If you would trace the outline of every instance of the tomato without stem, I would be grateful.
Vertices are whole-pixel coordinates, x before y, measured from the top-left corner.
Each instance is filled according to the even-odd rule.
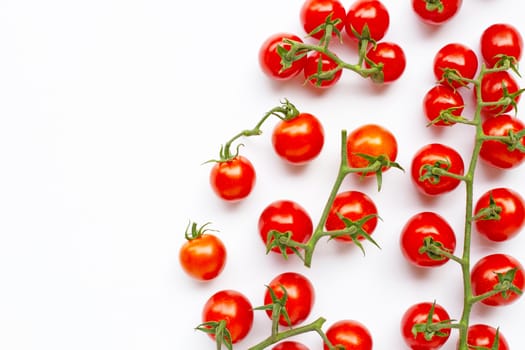
[[[439,304],[427,302],[422,302],[413,305],[406,310],[401,320],[401,334],[406,344],[413,350],[436,350],[442,347],[446,342],[450,336],[451,328],[444,328],[440,329],[439,334],[436,332],[428,339],[426,339],[425,332],[417,332],[417,336],[412,333],[415,325],[423,325],[427,323],[433,307],[433,310],[430,319],[432,323],[437,323],[445,321],[450,321],[450,317],[447,311]]]
[[[377,65],[382,65],[382,74],[378,77],[373,77],[373,82],[384,83],[389,83],[399,79],[405,70],[406,64],[406,58],[403,49],[398,44],[390,42],[380,42],[376,45],[371,47],[366,54],[367,58],[365,62],[366,67],[370,68],[371,64],[368,60],[372,62]]]
[[[467,344],[469,345],[468,350],[476,350],[480,348],[480,347],[493,350],[509,350],[509,346],[505,338],[501,332],[495,328],[485,324],[474,324],[469,326],[467,330]],[[494,342],[496,338],[496,333],[498,336],[499,346],[496,348],[494,348]]]
[[[502,142],[495,140],[485,140],[482,144],[479,155],[482,160],[491,165],[497,168],[507,169],[514,168],[522,164],[525,159],[525,153]],[[525,124],[519,119],[506,114],[488,118],[482,122],[482,128],[485,135],[492,136],[509,136],[511,133],[516,134],[525,130]],[[525,148],[525,136],[519,142]]]
[[[500,55],[504,55],[515,58],[515,64],[521,59],[523,44],[523,40],[519,31],[512,25],[505,23],[496,23],[486,28],[482,33],[480,41],[481,54],[486,64],[489,68],[494,67],[496,63],[501,59]]]
[[[440,0],[439,3],[437,1],[421,0],[412,0],[412,6],[413,10],[420,19],[426,23],[433,25],[440,25],[450,20],[458,13],[460,8],[462,4],[462,0]]]
[[[283,42],[284,38],[298,42],[303,42],[301,38],[294,34],[288,33],[276,33],[266,39],[263,43],[260,48],[258,57],[260,66],[263,72],[269,77],[276,80],[286,80],[294,77],[301,73],[304,68],[306,61],[306,57],[304,56],[292,63],[291,67],[284,70],[282,68],[281,61],[281,57],[278,52],[279,47],[289,50],[291,45]]]
[[[179,261],[184,271],[190,276],[199,280],[210,280],[217,277],[222,271],[225,265],[227,254],[226,248],[221,240],[216,235],[204,233],[197,237],[188,239],[179,250]]]
[[[232,159],[215,163],[210,174],[210,183],[213,190],[220,198],[229,201],[235,201],[246,198],[251,192],[254,186],[256,178],[255,170],[251,162],[246,157],[238,155]]]
[[[346,32],[350,38],[357,40],[358,38],[354,32],[358,33],[359,38],[377,41],[381,40],[385,35],[389,27],[390,19],[389,13],[387,9],[381,1],[373,0],[358,0],[353,2],[348,11],[344,23]],[[366,26],[367,32],[363,32]]]
[[[425,117],[436,126],[450,126],[456,123],[455,122],[438,119],[442,113],[445,113],[455,117],[460,117],[464,109],[464,100],[460,93],[455,89],[447,85],[439,84],[428,90],[423,99],[423,108]]]
[[[507,96],[512,97],[513,103],[502,105],[484,105],[482,108],[482,112],[488,117],[495,116],[512,111],[515,108],[513,104],[517,104],[520,100],[521,94],[516,94],[520,89],[518,83],[508,71],[498,71],[494,72],[489,72],[482,77],[480,89],[481,93],[481,98],[484,103],[495,103]],[[477,94],[477,89],[475,89],[473,93]]]
[[[478,59],[476,54],[472,49],[465,45],[460,43],[448,43],[439,49],[434,57],[433,64],[433,69],[434,75],[439,82],[457,88],[468,84],[466,82],[453,79],[449,77],[447,72],[452,71],[460,77],[468,79],[473,79],[477,73],[478,67]]]
[[[298,342],[292,341],[283,341],[272,348],[272,350],[309,350],[309,348],[302,344]]]
[[[331,14],[331,20],[339,19],[341,21],[335,27],[340,31],[342,31],[344,26],[344,20],[346,16],[346,11],[340,0],[305,0],[300,11],[300,21],[306,33],[309,34],[319,26],[326,22],[327,17]],[[311,34],[312,38],[321,39],[324,34],[324,30]]]
[[[305,78],[311,86],[318,88],[328,88],[335,85],[340,79],[342,75],[342,69],[338,68],[338,64],[325,54],[317,51],[312,51],[307,56],[304,71]],[[330,76],[323,77],[321,80],[319,74],[327,74],[328,71]]]
[[[373,346],[373,339],[370,332],[364,324],[355,320],[341,320],[331,325],[326,332],[326,336],[333,346],[339,345],[343,347],[347,350],[371,350]],[[325,343],[323,346],[324,350],[328,350],[329,348]]]

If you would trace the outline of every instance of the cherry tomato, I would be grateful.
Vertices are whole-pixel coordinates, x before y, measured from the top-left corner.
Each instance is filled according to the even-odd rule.
[[[301,73],[304,68],[306,61],[306,56],[304,56],[292,63],[291,67],[284,70],[282,68],[281,61],[281,57],[278,52],[279,46],[289,51],[291,45],[283,42],[283,39],[288,39],[299,42],[304,42],[297,35],[289,33],[276,33],[266,39],[260,48],[259,53],[259,63],[262,70],[267,76],[276,80],[286,80],[294,77]]]
[[[447,85],[437,84],[427,91],[423,100],[423,108],[426,118],[436,126],[450,126],[456,123],[455,122],[447,121],[441,119],[437,119],[441,114],[442,112],[447,111],[453,116],[460,117],[464,109],[464,100],[460,93],[455,89]]]
[[[406,58],[403,49],[398,44],[390,42],[379,42],[378,44],[370,48],[367,53],[367,58],[375,64],[378,65],[382,64],[382,73],[380,78],[374,77],[372,81],[380,83],[390,83],[400,78],[404,71],[406,66]],[[370,68],[371,64],[367,61],[365,61],[365,66]]]
[[[287,296],[285,307],[290,323],[286,319],[282,314],[278,322],[283,326],[293,326],[302,323],[309,316],[315,300],[315,293],[313,285],[307,277],[301,274],[294,272],[285,272],[278,275],[272,280],[268,286],[275,294],[278,299],[282,298],[284,295],[283,287],[286,290]],[[267,288],[264,299],[264,305],[272,304],[272,296]],[[265,310],[271,319],[272,314],[272,310]]]
[[[509,350],[508,344],[505,338],[502,333],[495,328],[485,324],[473,324],[468,327],[467,332],[467,344],[469,345],[468,350],[475,350],[481,348],[491,349],[498,350]],[[495,337],[496,339],[496,333],[498,334],[499,346],[495,349],[493,348]]]
[[[180,249],[179,254],[179,261],[184,271],[190,276],[199,280],[210,280],[218,276],[222,271],[225,265],[227,254],[226,248],[221,240],[216,236],[212,234],[202,232],[193,237],[187,236],[187,240]]]
[[[335,27],[340,31],[342,31],[344,26],[344,20],[346,16],[346,11],[340,0],[305,0],[300,11],[300,21],[306,33],[317,39],[321,39],[324,34],[324,30],[314,33],[310,33],[319,26],[325,23],[328,16],[331,15],[331,21],[338,19],[341,21]]]
[[[432,4],[436,2],[425,0],[412,0],[412,7],[417,16],[424,22],[433,25],[440,25],[448,21],[456,15],[461,7],[462,3],[462,0],[440,0],[440,7],[436,7],[438,6]]]
[[[354,222],[358,221],[369,215],[373,215],[370,219],[366,220],[361,227],[368,235],[371,235],[377,226],[377,209],[371,198],[364,193],[356,190],[351,190],[338,193],[335,198],[330,209],[326,220],[325,227],[327,231],[333,231],[345,229],[345,224],[338,215],[339,214],[349,219]],[[351,238],[347,236],[339,236],[334,239],[345,242],[352,242]],[[359,235],[359,239],[363,239],[363,237]]]
[[[521,59],[523,44],[523,40],[517,28],[509,24],[503,23],[496,23],[486,28],[481,35],[480,44],[482,57],[489,68],[494,67],[500,58],[499,55],[504,55],[515,58],[515,64]]]
[[[384,37],[389,27],[390,19],[389,12],[382,2],[377,0],[358,0],[353,2],[348,11],[344,23],[346,32],[350,38],[357,40],[354,31],[358,33],[359,36],[365,39],[370,39],[377,42]],[[366,25],[368,33],[363,32]]]
[[[464,82],[456,80],[450,80],[443,74],[447,71],[453,71],[461,77],[468,79],[473,79],[477,73],[478,67],[478,59],[476,54],[472,49],[465,45],[460,43],[448,43],[439,49],[434,57],[433,66],[434,75],[438,81],[456,88],[466,85],[469,85]]]
[[[250,161],[245,157],[239,155],[229,160],[217,162],[213,167],[210,174],[210,184],[215,193],[221,198],[228,201],[235,201],[246,198],[251,192],[255,183],[256,177],[255,169]]]
[[[414,336],[413,331],[414,326],[418,324],[426,324],[433,306],[433,312],[431,317],[432,323],[436,323],[444,321],[449,321],[450,317],[447,311],[439,304],[428,302],[423,302],[412,305],[404,314],[401,320],[401,333],[406,344],[413,350],[436,350],[442,347],[450,337],[450,328],[442,328],[440,331],[441,334],[434,334],[430,340],[425,339],[425,335],[424,332],[418,332],[416,336]]]
[[[497,71],[495,72],[490,72],[484,75],[481,80],[481,98],[483,102],[497,102],[505,96],[505,90],[509,96],[520,90],[517,82],[508,71]],[[506,105],[496,106],[482,106],[482,112],[487,116],[495,116],[512,111],[515,107],[511,104]],[[517,104],[520,99],[521,94],[513,96],[514,103]],[[474,89],[475,95],[477,89]]]
[[[281,120],[274,128],[272,136],[272,143],[275,151],[280,157],[293,164],[303,164],[310,161],[319,155],[324,145],[324,130],[322,125],[318,118],[311,114],[307,113],[302,113],[291,119],[285,120]]]
[[[501,142],[494,140],[487,140],[483,142],[480,151],[480,159],[497,168],[507,169],[514,168],[522,164],[525,159],[525,153],[517,149],[509,150],[509,146]],[[525,124],[519,119],[505,114],[494,117],[488,118],[484,120],[482,126],[484,134],[490,136],[508,136],[510,131],[516,134],[524,130],[525,128]],[[525,138],[521,138],[521,143],[525,148]]]
[[[291,233],[291,239],[297,242],[306,243],[313,233],[313,224],[311,218],[304,208],[294,201],[288,200],[278,200],[271,203],[261,212],[258,223],[258,229],[261,237],[264,243],[268,245],[268,235],[271,231],[275,231],[284,234],[288,232]],[[292,249],[287,246],[286,253],[289,254],[293,253]],[[273,247],[272,251],[279,253],[280,251],[278,247]]]
[[[485,220],[481,219],[475,220],[475,227],[479,233],[490,240],[499,242],[507,240],[517,235],[521,230],[525,222],[525,204],[523,199],[520,194],[507,188],[496,188],[484,193],[478,200],[475,206],[474,214],[478,214],[481,209],[489,207],[491,200],[502,210],[499,213],[499,219]]]
[[[219,322],[224,320],[226,323],[226,328],[230,333],[232,345],[246,337],[253,325],[254,313],[252,306],[248,298],[240,292],[233,290],[221,290],[212,295],[207,301],[204,306],[202,314],[202,319],[203,323],[210,322]],[[210,333],[210,337],[215,338],[215,335]]]
[[[365,325],[355,320],[341,320],[331,325],[327,330],[325,334],[328,339],[334,346],[338,345],[342,346],[347,350],[371,350],[373,346],[373,340],[369,331]],[[325,343],[323,346],[324,350],[328,350],[329,348]]]
[[[304,71],[304,75],[309,84],[315,87],[320,88],[328,88],[336,84],[340,79],[342,75],[342,69],[334,70],[338,68],[338,66],[336,62],[326,55],[317,51],[311,51],[306,57],[306,61]],[[335,70],[333,74],[330,78],[326,79],[318,79],[319,71],[321,74]]]
[[[476,296],[492,291],[497,285],[511,283],[520,290],[524,290],[525,282],[523,267],[515,258],[507,254],[496,253],[481,258],[473,267],[471,271],[471,282],[473,293]],[[510,304],[516,301],[522,295],[511,290],[504,293],[502,292],[481,300],[481,303],[491,306],[501,306]],[[515,270],[514,279],[510,278],[508,274]]]
[[[424,146],[416,152],[413,158],[411,166],[411,177],[418,190],[425,194],[433,196],[449,192],[459,186],[461,180],[445,175],[439,177],[432,175],[427,167],[438,167],[456,175],[463,175],[464,169],[464,163],[459,153],[450,147],[439,143],[432,143]]]
[[[449,258],[443,257],[442,255],[421,251],[424,244],[425,239],[432,239],[442,249],[450,253],[454,253],[456,246],[456,239],[454,231],[448,222],[441,216],[433,212],[420,212],[410,218],[404,226],[401,233],[400,242],[402,253],[409,262],[418,267],[431,267],[440,266],[448,262]]]
[[[382,156],[386,156],[392,163],[396,160],[398,148],[397,146],[397,142],[394,136],[388,129],[376,124],[365,124],[353,130],[347,137],[347,145],[348,165],[353,168],[363,168],[370,165],[368,160],[360,155],[362,154],[375,157]],[[370,176],[376,174],[373,172],[368,172],[363,175]],[[383,171],[387,171],[388,167],[383,167]],[[357,174],[362,175],[362,173]]]
[[[272,348],[272,350],[309,350],[309,348],[302,344],[298,342],[292,341],[283,341]]]

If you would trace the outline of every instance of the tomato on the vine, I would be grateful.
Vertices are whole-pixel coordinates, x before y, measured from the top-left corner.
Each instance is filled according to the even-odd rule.
[[[346,11],[342,3],[338,0],[305,0],[300,11],[300,21],[306,33],[317,39],[321,39],[324,34],[324,30],[313,33],[311,32],[315,29],[326,22],[327,17],[330,15],[332,21],[338,19],[341,21],[335,27],[340,31],[342,31],[344,26],[344,20],[346,15]]]
[[[448,85],[441,84],[437,84],[425,93],[423,101],[423,108],[425,117],[435,126],[450,126],[456,123],[455,122],[442,119],[443,118],[438,119],[443,113],[455,117],[460,117],[464,109],[464,101],[462,95],[457,91],[459,90],[453,88]]]
[[[516,167],[523,163],[525,159],[525,153],[514,147],[514,145],[508,145],[497,140],[484,140],[481,147],[479,155],[482,160],[495,167],[504,169],[508,169]],[[519,119],[506,114],[501,115],[485,119],[482,124],[482,128],[485,135],[490,136],[508,136],[515,135],[521,132],[525,129],[525,124]],[[517,143],[521,143],[522,147],[525,147],[525,137],[522,137],[521,140],[516,140]]]
[[[373,339],[369,330],[363,323],[355,320],[340,320],[330,326],[325,333],[327,338],[334,347],[338,345],[348,350],[371,350],[373,347]],[[328,350],[329,348],[325,343],[323,346],[324,350]]]
[[[510,289],[502,291],[494,295],[482,299],[481,303],[491,306],[501,306],[510,304],[514,302],[520,297],[525,285],[525,277],[523,267],[517,259],[507,254],[495,253],[481,258],[473,267],[471,271],[471,283],[474,296],[482,295],[486,293],[494,291],[497,287],[503,287],[513,285]]]
[[[496,23],[486,28],[482,33],[480,41],[481,53],[486,65],[490,68],[495,66],[497,62],[501,59],[501,55],[503,55],[514,58],[514,64],[518,63],[521,58],[523,46],[523,40],[519,31],[512,25],[505,23]]]
[[[216,162],[210,173],[210,183],[213,190],[220,198],[229,201],[235,201],[246,198],[251,192],[255,184],[256,176],[255,170],[251,162],[246,157],[239,155],[229,160]]]
[[[459,11],[462,4],[462,0],[442,0],[438,1],[422,0],[412,0],[412,6],[413,10],[416,14],[423,22],[434,25],[440,25],[448,21],[454,17]]]
[[[390,19],[389,12],[382,2],[377,0],[358,0],[353,2],[348,11],[344,22],[345,30],[349,37],[355,40],[362,39],[371,40],[376,42],[382,39],[385,35],[389,27]]]
[[[434,75],[439,82],[457,88],[468,84],[465,81],[457,80],[458,78],[473,79],[477,73],[478,67],[478,59],[476,53],[469,47],[461,43],[449,43],[440,48],[434,57],[433,64],[433,69]],[[453,72],[452,76],[449,75]]]
[[[287,297],[285,307],[290,322],[281,314],[279,318],[279,324],[283,326],[294,326],[303,322],[310,315],[315,299],[315,291],[313,285],[307,277],[299,273],[293,272],[285,272],[274,277],[268,285],[264,298],[264,304],[267,305],[273,302],[270,288],[277,299],[282,299],[286,290]],[[272,318],[272,310],[266,310],[267,315]]]
[[[303,42],[301,38],[294,34],[288,33],[276,33],[267,38],[260,47],[258,56],[261,69],[268,76],[276,80],[286,80],[295,77],[303,71],[306,61],[306,56],[299,58],[290,65],[292,66],[283,70],[281,63],[281,57],[279,53],[279,47],[288,50],[290,49],[291,45],[282,40],[287,39],[299,42]]]
[[[309,113],[301,113],[295,117],[290,119],[281,120],[275,127],[272,134],[272,143],[275,151],[280,157],[293,164],[303,164],[310,161],[319,155],[324,145],[324,130],[322,125],[318,118]]]
[[[468,327],[467,332],[467,344],[469,345],[468,350],[474,350],[482,348],[497,350],[509,350],[509,346],[505,338],[501,332],[497,329],[488,325],[484,324],[473,324]],[[493,348],[496,337],[497,333],[499,346],[497,348]]]
[[[336,62],[325,54],[317,51],[311,51],[306,57],[306,61],[304,69],[304,75],[309,84],[318,88],[328,88],[336,84],[340,79],[343,72]],[[324,77],[325,74],[331,74],[330,76]]]
[[[425,325],[430,322],[434,324],[444,322],[451,321],[449,314],[442,306],[436,303],[426,302],[420,302],[409,307],[402,316],[401,323],[401,333],[406,344],[413,350],[436,350],[442,347],[446,342],[450,336],[451,329],[445,326],[438,331],[429,329],[427,335],[425,331]],[[418,331],[415,336],[413,331]],[[429,340],[426,336],[430,336]]]
[[[310,349],[301,343],[294,341],[283,341],[272,348],[272,350],[308,350]]]
[[[371,46],[366,55],[365,65],[368,69],[373,65],[381,65],[381,73],[377,76],[372,77],[372,81],[379,83],[390,83],[400,78],[406,67],[406,59],[404,51],[398,44],[391,42],[379,42],[376,46]]]
[[[501,105],[492,106],[486,105],[482,106],[482,111],[487,117],[496,116],[505,113],[511,112],[515,107],[519,101],[521,96],[518,92],[520,88],[515,78],[507,71],[487,72],[482,78],[480,88],[481,94],[481,98],[484,103],[494,103],[499,101],[506,97],[510,97],[512,103],[508,103]],[[475,89],[473,94],[477,95],[477,89]]]

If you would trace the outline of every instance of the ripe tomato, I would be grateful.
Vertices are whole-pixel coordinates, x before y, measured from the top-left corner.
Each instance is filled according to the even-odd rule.
[[[210,174],[210,183],[213,190],[220,198],[229,201],[236,201],[247,197],[251,192],[255,183],[256,177],[255,169],[250,161],[245,157],[239,155],[229,160],[217,162],[213,167]]]
[[[278,300],[284,296],[283,288],[286,290],[287,296],[285,307],[290,323],[281,315],[278,322],[283,326],[293,326],[302,323],[309,316],[315,300],[315,293],[313,285],[307,277],[301,274],[294,272],[286,272],[278,275],[273,279],[268,286],[274,293]],[[268,288],[264,297],[264,305],[272,304],[272,297]],[[266,310],[267,315],[272,318],[272,310]]]
[[[496,329],[488,325],[482,324],[475,324],[469,326],[467,332],[467,344],[469,345],[468,350],[475,350],[481,348],[491,349],[498,350],[509,350],[508,344],[503,334]],[[496,333],[498,334],[499,346],[495,349],[493,348],[495,337],[496,339]]]
[[[365,124],[355,129],[348,135],[346,147],[347,147],[348,165],[353,168],[363,168],[370,165],[368,160],[360,155],[361,154],[367,155],[375,157],[382,156],[386,156],[392,163],[396,160],[398,148],[397,147],[397,142],[393,134],[385,128],[376,124]],[[369,176],[376,174],[372,172],[369,172],[363,175]],[[383,172],[389,168],[383,167]]]
[[[346,32],[350,38],[357,40],[354,31],[358,33],[359,36],[365,39],[370,39],[377,42],[383,38],[389,27],[390,18],[388,10],[381,1],[375,0],[358,0],[353,2],[348,11],[344,23]],[[367,33],[362,32],[366,26],[367,28]]]
[[[450,114],[456,117],[460,117],[464,109],[464,101],[462,95],[455,89],[449,86],[450,85],[437,84],[427,91],[423,100],[423,108],[426,118],[436,126],[449,126],[455,124],[455,122],[447,121],[441,119],[437,119],[443,111],[449,111]]]
[[[301,73],[304,68],[306,61],[306,56],[304,56],[292,63],[291,67],[284,70],[282,69],[281,60],[278,50],[279,46],[289,51],[291,45],[283,42],[283,39],[288,39],[299,42],[304,42],[297,35],[289,33],[276,33],[267,38],[260,47],[258,56],[261,69],[268,76],[276,80],[286,80],[294,77]]]
[[[448,21],[456,15],[461,7],[462,3],[462,0],[440,0],[438,4],[436,1],[423,0],[412,0],[412,7],[417,16],[424,22],[433,25],[440,25]]]
[[[179,261],[184,271],[190,276],[199,280],[210,280],[218,276],[222,271],[225,265],[227,254],[226,248],[221,240],[215,235],[206,233],[202,230],[193,236],[186,235],[187,240],[182,246],[179,251]]]
[[[483,102],[497,102],[505,96],[505,90],[510,96],[520,90],[517,82],[508,71],[497,71],[495,72],[489,72],[482,77],[480,89],[481,93],[481,98]],[[482,111],[486,116],[495,116],[512,111],[515,107],[511,104],[506,105],[496,106],[483,106]],[[521,94],[513,96],[514,103],[517,104],[520,99]],[[477,94],[477,89],[475,89],[473,93]]]
[[[345,224],[338,215],[339,214],[349,219],[354,222],[358,221],[369,215],[374,215],[364,223],[361,227],[368,235],[371,235],[377,226],[377,209],[372,199],[363,192],[353,190],[338,193],[335,198],[330,209],[326,220],[325,227],[327,231],[333,231],[345,229]],[[352,242],[351,238],[347,236],[339,236],[334,239],[345,242]],[[363,239],[363,237],[359,235],[359,239]]]
[[[340,79],[342,75],[342,69],[336,70],[330,78],[326,79],[319,79],[318,74],[320,73],[322,74],[333,70],[339,68],[336,62],[326,55],[317,51],[311,51],[306,57],[306,61],[304,71],[304,75],[309,84],[315,87],[320,88],[328,88],[336,84]]]
[[[345,8],[339,0],[305,0],[300,11],[300,21],[306,33],[317,39],[321,39],[324,34],[324,30],[314,33],[310,33],[319,26],[325,23],[328,16],[331,15],[331,20],[340,19],[340,22],[335,27],[340,31],[342,31],[344,26],[344,21],[346,14]]]
[[[476,296],[492,291],[497,285],[511,283],[519,289],[523,291],[525,284],[525,278],[522,265],[513,257],[506,254],[496,253],[481,258],[473,267],[471,271],[471,281],[473,293]],[[480,302],[486,305],[493,306],[501,306],[510,304],[516,301],[522,295],[511,290],[504,293],[502,292],[484,299]],[[510,278],[508,274],[515,270],[514,279]]]
[[[327,330],[325,334],[333,346],[339,345],[347,350],[371,350],[373,346],[373,340],[369,331],[365,325],[355,320],[341,320],[331,325]],[[325,343],[323,346],[324,350],[328,350],[329,348]]]
[[[523,43],[523,40],[517,28],[509,24],[503,23],[496,23],[486,28],[481,35],[480,44],[482,57],[489,68],[494,66],[500,59],[499,55],[504,55],[515,58],[515,64],[521,59]]]
[[[516,167],[523,163],[525,159],[525,154],[518,149],[509,150],[509,146],[501,142],[494,140],[486,140],[482,144],[479,155],[482,160],[495,167],[504,169],[508,169]],[[490,136],[508,136],[509,132],[518,133],[525,129],[525,125],[520,119],[512,117],[506,114],[484,119],[482,126],[484,134]],[[525,147],[525,138],[521,138],[521,144]]]
[[[248,298],[240,292],[233,290],[221,290],[212,295],[207,301],[204,306],[202,314],[202,319],[203,323],[212,322],[219,322],[224,320],[226,323],[226,328],[229,332],[231,337],[231,343],[233,344],[245,338],[253,326],[254,312],[251,304]],[[215,338],[215,335],[210,333],[210,337]]]
[[[478,200],[475,206],[474,213],[478,214],[481,209],[488,207],[492,199],[495,204],[502,209],[499,213],[499,219],[491,220],[487,220],[479,219],[475,221],[475,227],[479,233],[490,240],[499,242],[507,240],[517,235],[521,230],[525,222],[525,204],[523,199],[520,194],[507,188],[496,188],[484,193]]]
[[[298,342],[292,341],[283,341],[272,348],[272,350],[309,350],[309,348],[302,344]]]
[[[307,113],[301,113],[293,118],[285,120],[281,120],[274,128],[272,136],[272,143],[275,151],[280,157],[293,164],[303,164],[310,161],[319,155],[324,145],[324,130],[322,125],[318,118],[311,114]]]
[[[449,80],[447,76],[443,74],[451,70],[461,77],[469,79],[473,79],[475,76],[478,69],[478,59],[476,54],[472,49],[465,45],[460,43],[448,43],[439,49],[434,57],[433,64],[433,71],[435,76],[438,81],[456,88],[463,86],[466,83],[455,80]]]
[[[439,304],[428,302],[422,302],[413,305],[406,310],[401,320],[401,334],[406,344],[413,350],[436,350],[443,346],[450,336],[450,328],[442,328],[439,334],[436,332],[430,340],[425,339],[425,335],[424,332],[418,332],[416,336],[414,336],[413,331],[414,326],[420,324],[426,324],[433,306],[434,309],[431,318],[432,323],[436,323],[444,321],[449,321],[450,317],[447,311]]]
[[[382,72],[379,77],[372,77],[374,82],[383,83],[390,83],[400,78],[404,71],[406,66],[406,58],[403,49],[395,43],[389,42],[380,42],[376,45],[371,47],[368,51],[366,55],[368,59],[377,65],[382,65]],[[370,68],[371,64],[367,61],[365,61],[365,66]]]
[[[458,175],[463,175],[464,171],[464,163],[459,153],[450,147],[439,143],[432,143],[424,146],[416,152],[413,158],[411,166],[411,177],[418,190],[427,195],[437,195],[449,192],[459,186],[461,180],[447,176],[436,177],[429,172],[428,166],[435,166],[446,170],[450,173]]]
[[[433,212],[420,212],[410,218],[404,226],[401,233],[400,240],[401,250],[406,259],[415,266],[422,267],[431,267],[440,266],[446,263],[450,259],[430,252],[422,252],[421,249],[425,245],[424,240],[430,238],[444,250],[450,253],[454,253],[456,246],[456,239],[454,231],[448,222],[441,216]]]
[[[294,201],[288,200],[278,200],[269,204],[261,213],[258,222],[258,228],[260,236],[265,244],[268,244],[268,235],[271,231],[275,231],[284,234],[288,232],[291,234],[291,239],[297,242],[306,243],[313,233],[313,224],[311,218],[304,208]],[[286,253],[289,254],[293,253],[292,249],[287,246]],[[279,253],[280,251],[278,247],[273,247],[272,251]]]

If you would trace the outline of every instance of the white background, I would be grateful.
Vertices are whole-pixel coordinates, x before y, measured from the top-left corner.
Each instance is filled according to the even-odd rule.
[[[60,1],[4,0],[0,2],[0,350],[73,349],[214,349],[214,344],[205,334],[192,330],[199,322],[204,301],[219,289],[236,289],[247,295],[255,306],[261,305],[266,284],[280,272],[295,270],[308,276],[316,288],[317,298],[310,320],[324,315],[328,325],[340,319],[356,319],[367,325],[374,337],[375,349],[405,349],[398,327],[401,315],[412,303],[437,300],[455,319],[460,317],[462,302],[461,275],[455,262],[425,272],[408,266],[399,251],[398,236],[405,221],[418,211],[433,210],[445,216],[462,239],[464,187],[431,201],[417,194],[407,173],[395,170],[385,173],[382,192],[377,193],[374,182],[348,178],[343,188],[363,190],[374,199],[382,219],[373,235],[383,249],[366,244],[366,257],[357,248],[320,241],[310,270],[294,258],[285,262],[276,255],[266,256],[255,226],[261,209],[276,199],[291,198],[307,209],[316,224],[338,170],[340,131],[374,121],[395,133],[399,144],[398,161],[408,170],[412,154],[424,144],[437,141],[456,147],[468,161],[473,133],[471,127],[461,126],[438,131],[426,127],[421,108],[422,95],[433,85],[432,56],[447,42],[462,42],[479,52],[479,37],[488,24],[508,22],[525,31],[519,0],[467,0],[455,18],[438,29],[421,23],[414,15],[408,1],[385,0],[392,21],[385,39],[402,45],[407,57],[407,69],[399,81],[381,88],[346,71],[337,86],[321,94],[303,86],[299,80],[285,84],[272,82],[261,73],[256,56],[261,43],[274,32],[288,31],[304,36],[298,17],[302,0],[227,1],[122,1],[118,0]],[[211,165],[201,163],[217,157],[220,145],[240,130],[251,127],[285,97],[303,111],[317,115],[325,125],[326,143],[322,153],[312,164],[298,169],[285,165],[274,154],[269,141],[273,120],[266,122],[263,135],[245,140],[242,151],[257,168],[257,185],[249,198],[238,204],[223,203],[212,192],[207,181]],[[218,279],[202,284],[185,276],[178,263],[178,251],[184,240],[184,231],[188,221],[211,222],[226,245],[229,253],[226,267]],[[512,349],[523,349],[524,300],[501,309],[476,306],[470,321],[500,326]],[[507,186],[524,194],[523,167],[501,173],[482,164],[477,169],[476,196],[492,187]],[[497,245],[473,236],[473,261],[488,253],[507,252],[525,263],[525,234]],[[234,349],[245,349],[269,335],[270,322],[264,313],[257,313],[252,333]],[[320,340],[313,334],[300,339],[314,349],[320,349]],[[443,349],[455,349],[456,331]],[[353,59],[351,48],[340,54]]]

